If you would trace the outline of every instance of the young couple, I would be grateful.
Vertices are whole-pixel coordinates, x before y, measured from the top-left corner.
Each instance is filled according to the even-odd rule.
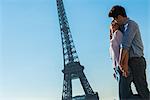
[[[114,75],[117,79],[119,82],[119,96],[120,100],[150,100],[150,95],[147,82],[146,79],[146,62],[144,56],[143,49],[143,45],[141,37],[141,33],[140,33],[138,24],[134,21],[128,18],[125,10],[122,6],[116,5],[117,6],[113,6],[108,15],[108,16],[113,18],[113,21],[111,22],[110,31],[110,51],[113,62],[114,70],[115,68],[115,73],[118,73],[119,74],[119,78],[117,78],[117,74],[114,74]],[[131,84],[133,82],[136,88],[138,94],[134,94],[132,93]]]

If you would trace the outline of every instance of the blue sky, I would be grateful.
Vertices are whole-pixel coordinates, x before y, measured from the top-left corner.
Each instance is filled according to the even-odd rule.
[[[58,18],[56,6],[56,0],[1,0],[0,3],[0,99],[3,100],[61,100],[63,81],[63,74],[61,71],[63,67],[62,51],[60,34]],[[64,0],[64,3],[68,18],[70,27],[76,48],[81,64],[84,65],[85,69],[84,71],[91,86],[92,86],[93,90],[98,92],[100,97],[103,100],[111,100],[118,97],[117,91],[118,93],[117,82],[113,78],[112,74],[113,74],[108,48],[109,48],[109,24],[111,20],[107,15],[112,6],[118,4],[124,6],[126,9],[128,16],[139,24],[145,48],[144,51],[148,66],[147,67],[147,78],[150,89],[150,55],[148,51],[150,51],[149,41],[150,37],[150,28],[149,30],[150,22],[150,0]],[[79,80],[73,80],[73,95],[79,95],[84,93],[81,86]]]

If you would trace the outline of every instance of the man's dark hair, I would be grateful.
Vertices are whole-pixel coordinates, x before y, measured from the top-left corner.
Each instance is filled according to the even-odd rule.
[[[118,15],[120,15],[124,17],[127,17],[126,12],[124,8],[124,7],[118,5],[114,5],[116,6],[113,6],[108,15],[109,17],[113,17],[114,18],[118,17]]]

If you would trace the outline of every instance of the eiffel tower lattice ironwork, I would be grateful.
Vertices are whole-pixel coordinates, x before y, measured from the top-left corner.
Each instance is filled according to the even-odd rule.
[[[63,1],[61,0],[56,0],[57,4],[58,15],[59,19],[60,28],[61,32],[61,36],[63,52],[64,68],[62,71],[64,74],[63,88],[62,95],[62,100],[99,100],[98,94],[97,92],[95,93],[92,89],[83,71],[84,69],[84,68],[80,63],[75,47],[71,33],[69,26],[69,25],[66,14],[64,7]],[[72,80],[78,78],[80,81],[82,86],[85,93],[85,95],[81,96],[72,97]]]

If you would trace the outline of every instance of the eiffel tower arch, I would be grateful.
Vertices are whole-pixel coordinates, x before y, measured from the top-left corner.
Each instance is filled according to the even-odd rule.
[[[62,100],[99,100],[99,97],[97,92],[94,92],[87,79],[85,75],[83,69],[84,71],[84,66],[81,65],[77,54],[73,40],[70,29],[66,14],[63,2],[62,0],[56,0],[57,4],[57,8],[59,21],[60,26],[61,36],[62,45],[63,53],[64,69],[62,71],[64,74],[63,88],[62,95]],[[75,79],[79,79],[83,88],[85,95],[78,96],[72,97],[72,80]]]

